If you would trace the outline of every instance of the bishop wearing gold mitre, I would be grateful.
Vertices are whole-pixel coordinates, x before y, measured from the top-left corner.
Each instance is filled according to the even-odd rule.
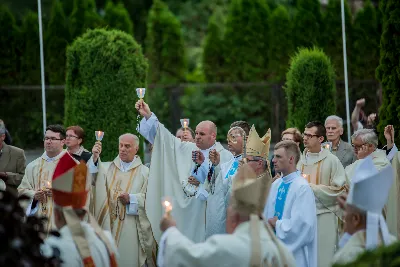
[[[97,142],[93,149],[93,158],[88,162],[91,173],[97,173],[95,185],[96,189],[94,206],[95,212],[95,216],[99,224],[103,229],[111,231],[117,245],[120,257],[119,262],[121,266],[143,267],[144,266],[150,267],[155,266],[156,254],[156,244],[152,234],[152,229],[145,210],[145,203],[148,180],[149,168],[143,165],[141,159],[137,154],[139,147],[139,140],[137,136],[128,133],[120,136],[119,141],[119,155],[111,162],[100,162],[99,155],[101,151],[101,143]]]
[[[257,175],[261,175],[267,172],[270,174],[269,162],[268,158],[270,148],[271,132],[270,128],[265,135],[261,139],[253,124],[247,139],[245,151],[245,160]]]
[[[163,233],[161,237],[160,245],[157,263],[159,267],[166,267],[189,266],[195,267],[222,266],[272,266],[276,267],[283,266],[296,266],[293,256],[285,246],[277,239],[273,230],[261,218],[264,207],[271,183],[271,179],[268,171],[261,176],[257,176],[256,174],[248,164],[244,164],[239,169],[233,182],[232,191],[230,202],[227,212],[227,218],[226,229],[228,234],[212,236],[202,243],[194,243],[182,234],[176,227],[176,223],[170,214],[166,213],[161,222],[161,229]]]
[[[303,136],[305,148],[300,160],[296,168],[301,171],[302,175],[309,183],[314,193],[317,212],[318,246],[318,267],[325,267],[330,265],[338,243],[340,234],[339,229],[342,213],[339,208],[337,201],[337,197],[343,194],[346,191],[344,186],[346,181],[344,168],[339,159],[331,153],[329,149],[322,148],[321,144],[324,140],[326,134],[326,130],[323,124],[317,121],[307,123]]]
[[[46,256],[51,256],[52,249],[57,248],[60,252],[60,257],[62,261],[62,266],[103,267],[117,267],[118,254],[114,241],[110,232],[102,230],[94,218],[88,211],[86,206],[89,190],[91,186],[91,180],[87,175],[87,166],[83,160],[80,164],[73,159],[69,153],[64,153],[58,162],[52,176],[52,194],[54,202],[53,208],[54,220],[56,226],[59,230],[60,236],[51,236],[45,240],[42,250]],[[88,216],[89,222],[84,221],[84,216]]]

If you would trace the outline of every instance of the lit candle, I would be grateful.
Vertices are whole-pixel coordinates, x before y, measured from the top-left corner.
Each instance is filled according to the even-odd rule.
[[[104,132],[102,131],[95,131],[96,140],[98,141],[102,141],[102,140],[104,136]]]
[[[164,206],[165,211],[169,216],[171,212],[173,207],[172,204],[172,202],[170,198],[169,197],[165,197],[164,199],[163,197],[162,204],[163,208]]]
[[[181,121],[181,124],[185,131],[189,125],[189,119],[188,118],[184,118],[184,119],[179,120]]]
[[[51,183],[52,182],[48,181],[46,183],[46,187],[47,189],[51,189],[52,188]]]
[[[137,88],[136,90],[138,98],[141,99],[143,99],[145,94],[146,88]]]

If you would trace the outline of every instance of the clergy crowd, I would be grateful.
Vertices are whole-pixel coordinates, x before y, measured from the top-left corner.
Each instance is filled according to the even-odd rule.
[[[6,127],[0,122],[0,188],[4,193],[0,195],[0,202],[11,201],[12,195],[19,203],[15,210],[25,219],[23,224],[40,224],[40,237],[44,239],[38,250],[44,259],[53,259],[48,266],[132,266],[136,267],[233,266],[278,266],[321,267],[350,263],[365,251],[392,244],[397,241],[400,233],[400,217],[398,199],[398,180],[400,172],[400,155],[394,142],[394,128],[389,124],[385,129],[386,146],[379,148],[377,130],[358,121],[353,124],[354,132],[349,143],[342,141],[343,120],[336,115],[328,116],[324,122],[310,121],[303,129],[289,128],[282,132],[280,140],[272,140],[269,128],[263,136],[245,121],[234,121],[226,134],[227,147],[216,141],[217,125],[211,121],[202,121],[192,130],[187,119],[183,119],[181,128],[173,135],[158,119],[147,103],[141,98],[134,106],[142,117],[136,131],[146,139],[151,149],[150,163],[144,164],[138,154],[140,144],[138,135],[120,132],[118,154],[112,162],[102,161],[102,132],[90,151],[83,147],[84,129],[78,126],[48,125],[44,138],[44,153],[25,167],[25,157],[22,150],[6,143]],[[46,218],[42,223],[33,218]],[[277,142],[274,147],[270,148],[271,141]]]

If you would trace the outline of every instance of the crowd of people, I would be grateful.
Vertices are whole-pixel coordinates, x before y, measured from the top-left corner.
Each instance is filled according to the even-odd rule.
[[[400,155],[394,142],[394,128],[389,124],[385,129],[386,146],[379,148],[377,131],[373,126],[376,114],[353,124],[354,132],[349,143],[342,140],[343,120],[335,115],[327,117],[325,122],[311,121],[303,129],[289,128],[283,131],[280,139],[271,150],[271,130],[260,136],[255,127],[244,121],[233,122],[227,134],[227,147],[216,141],[217,127],[212,121],[201,121],[194,130],[185,125],[173,134],[159,121],[148,105],[141,99],[134,105],[142,117],[137,129],[150,145],[151,161],[145,165],[137,154],[140,146],[138,135],[124,132],[119,138],[119,153],[112,162],[101,161],[102,143],[99,139],[89,151],[84,148],[84,130],[78,126],[48,125],[44,137],[44,153],[26,166],[23,150],[10,145],[4,123],[0,122],[0,206],[2,213],[0,232],[7,242],[0,257],[0,265],[47,266],[165,266],[300,266],[321,267],[353,262],[364,251],[395,243],[400,233],[397,184]],[[352,119],[359,117],[365,101],[358,100]]]

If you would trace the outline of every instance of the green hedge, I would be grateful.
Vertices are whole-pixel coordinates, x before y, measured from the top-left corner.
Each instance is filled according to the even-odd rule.
[[[126,8],[125,8],[123,3],[118,2],[120,3],[115,4],[111,1],[109,1],[106,6],[105,9],[105,14],[104,18],[105,22],[110,28],[117,29],[121,30],[129,34],[133,35],[133,29],[134,27],[132,21],[130,20],[129,13]]]
[[[330,60],[321,49],[315,48],[313,49],[301,49],[291,60],[290,68],[287,74],[287,80],[285,90],[288,101],[288,114],[287,127],[296,127],[302,130],[308,121],[317,120],[323,122],[330,115],[335,114],[336,108],[336,98],[335,77],[334,70]]]
[[[140,47],[132,36],[117,30],[91,29],[81,37],[77,38],[67,50],[67,73],[65,95],[65,125],[80,125],[87,132],[87,141],[86,145],[89,150],[95,141],[94,131],[99,130],[104,131],[102,160],[112,160],[118,155],[118,137],[127,132],[136,133],[136,122],[137,112],[133,105],[138,100],[135,88],[146,87],[146,77],[148,65]]]
[[[383,102],[379,112],[380,120],[378,127],[380,133],[380,141],[386,142],[383,134],[385,125],[391,124],[394,126],[396,135],[395,139],[395,143],[399,144],[400,140],[400,127],[399,123],[400,115],[399,103],[400,99],[400,94],[399,90],[400,86],[400,64],[399,60],[400,56],[400,1],[396,0],[386,0],[380,2],[381,11],[382,11],[384,19],[383,26],[383,31],[380,42],[381,52],[380,64],[376,71],[377,77],[381,82],[383,89]]]

